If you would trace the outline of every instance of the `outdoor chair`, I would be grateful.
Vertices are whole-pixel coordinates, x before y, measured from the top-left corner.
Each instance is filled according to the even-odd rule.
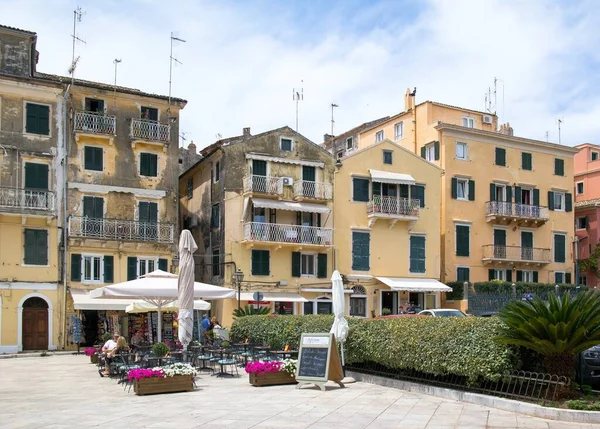
[[[136,354],[121,354],[118,356],[120,360],[117,364],[117,373],[119,377],[118,385],[122,383],[126,385],[128,384],[127,374],[131,370],[140,368],[140,366],[135,363]]]
[[[238,367],[238,363],[232,353],[223,353],[223,356],[216,361],[220,366],[220,370],[216,377],[234,376],[233,372],[235,369],[235,376],[239,377]],[[229,369],[232,372],[228,372],[228,367]]]

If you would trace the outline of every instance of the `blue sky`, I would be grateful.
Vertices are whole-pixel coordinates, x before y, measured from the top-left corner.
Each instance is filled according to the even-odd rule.
[[[88,43],[76,46],[80,59],[76,77],[111,83],[114,77],[113,58],[120,58],[118,84],[167,95],[168,89],[169,32],[174,31],[187,42],[176,47],[175,55],[184,65],[173,70],[173,94],[189,101],[181,120],[181,130],[201,148],[217,138],[240,134],[243,127],[251,127],[253,133],[296,123],[292,87],[304,87],[304,100],[300,106],[300,132],[316,142],[321,142],[323,134],[330,131],[330,103],[339,104],[335,114],[336,134],[371,119],[402,112],[405,88],[417,86],[417,101],[430,100],[484,110],[484,95],[496,76],[499,80],[497,112],[501,122],[510,121],[516,135],[543,140],[558,141],[557,118],[563,118],[562,143],[572,145],[587,142],[600,143],[600,29],[600,2],[593,0],[554,1],[530,0],[280,1],[111,1],[79,1],[85,13],[76,33]],[[71,59],[71,25],[76,1],[57,1],[0,0],[1,23],[38,32],[39,71],[66,75]]]

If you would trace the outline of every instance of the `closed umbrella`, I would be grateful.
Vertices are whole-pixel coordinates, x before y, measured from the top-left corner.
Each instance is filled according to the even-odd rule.
[[[185,351],[192,339],[193,331],[194,289],[194,271],[195,266],[193,257],[193,253],[197,250],[197,246],[190,231],[186,229],[182,231],[179,244],[179,268],[178,291],[179,308],[178,323],[178,337]]]
[[[342,366],[344,366],[344,344],[347,338],[348,332],[348,323],[344,316],[345,312],[345,306],[343,281],[339,271],[335,270],[332,275],[331,282],[332,280],[332,297],[333,304],[334,322],[330,332],[334,334],[336,339],[341,344],[341,352]]]

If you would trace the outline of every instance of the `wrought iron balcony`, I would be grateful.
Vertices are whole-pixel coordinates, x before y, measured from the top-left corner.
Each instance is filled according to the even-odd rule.
[[[547,207],[534,205],[507,202],[493,201],[488,201],[486,204],[486,218],[488,222],[504,224],[508,224],[513,221],[525,225],[538,226],[542,225],[549,220],[549,211]]]
[[[243,189],[244,193],[258,193],[279,196],[283,196],[283,179],[280,177],[274,177],[255,175],[246,175],[243,179]]]
[[[328,246],[332,245],[333,229],[329,228],[315,227],[306,226],[268,223],[254,222],[248,222],[244,224],[244,241],[251,242],[260,242],[284,244],[299,245]]]
[[[74,125],[75,131],[86,133],[101,134],[108,134],[112,135],[116,134],[116,117],[94,112],[83,112],[75,112],[75,123]]]
[[[55,193],[46,190],[24,189],[20,189],[4,187],[0,187],[0,210],[4,211],[19,212],[24,211],[42,212],[51,213],[55,211],[56,207],[56,200]]]
[[[482,260],[486,263],[517,263],[537,265],[547,264],[551,262],[551,250],[546,248],[540,248],[516,246],[494,245],[482,245],[483,255]]]
[[[367,204],[367,212],[369,220],[369,226],[371,228],[377,218],[390,219],[392,226],[399,220],[417,221],[419,217],[420,205],[420,201],[416,199],[411,199],[389,196],[376,196]]]
[[[130,129],[130,137],[136,139],[169,142],[170,140],[170,125],[161,124],[155,121],[139,119],[132,119]]]
[[[310,181],[300,180],[294,183],[294,197],[298,199],[303,199],[310,198],[308,199],[331,200],[332,198],[332,185],[329,183]]]
[[[68,225],[70,237],[101,239],[106,240],[135,241],[165,243],[174,243],[174,225],[169,223],[164,223],[142,222],[129,220],[70,216]]]

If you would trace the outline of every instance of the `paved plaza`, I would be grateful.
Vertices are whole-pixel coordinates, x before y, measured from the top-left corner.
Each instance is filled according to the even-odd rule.
[[[63,355],[59,356],[0,359],[0,428],[42,428],[67,429],[95,427],[116,428],[280,428],[449,428],[564,428],[573,429],[599,427],[595,425],[577,424],[545,420],[480,406],[363,383],[350,384],[345,390],[331,386],[327,392],[310,389],[297,390],[292,386],[254,387],[248,384],[247,375],[232,379],[218,379],[205,374],[197,379],[198,389],[193,392],[145,396],[136,396],[132,391],[128,393],[114,380],[99,377],[96,367],[84,356]]]

